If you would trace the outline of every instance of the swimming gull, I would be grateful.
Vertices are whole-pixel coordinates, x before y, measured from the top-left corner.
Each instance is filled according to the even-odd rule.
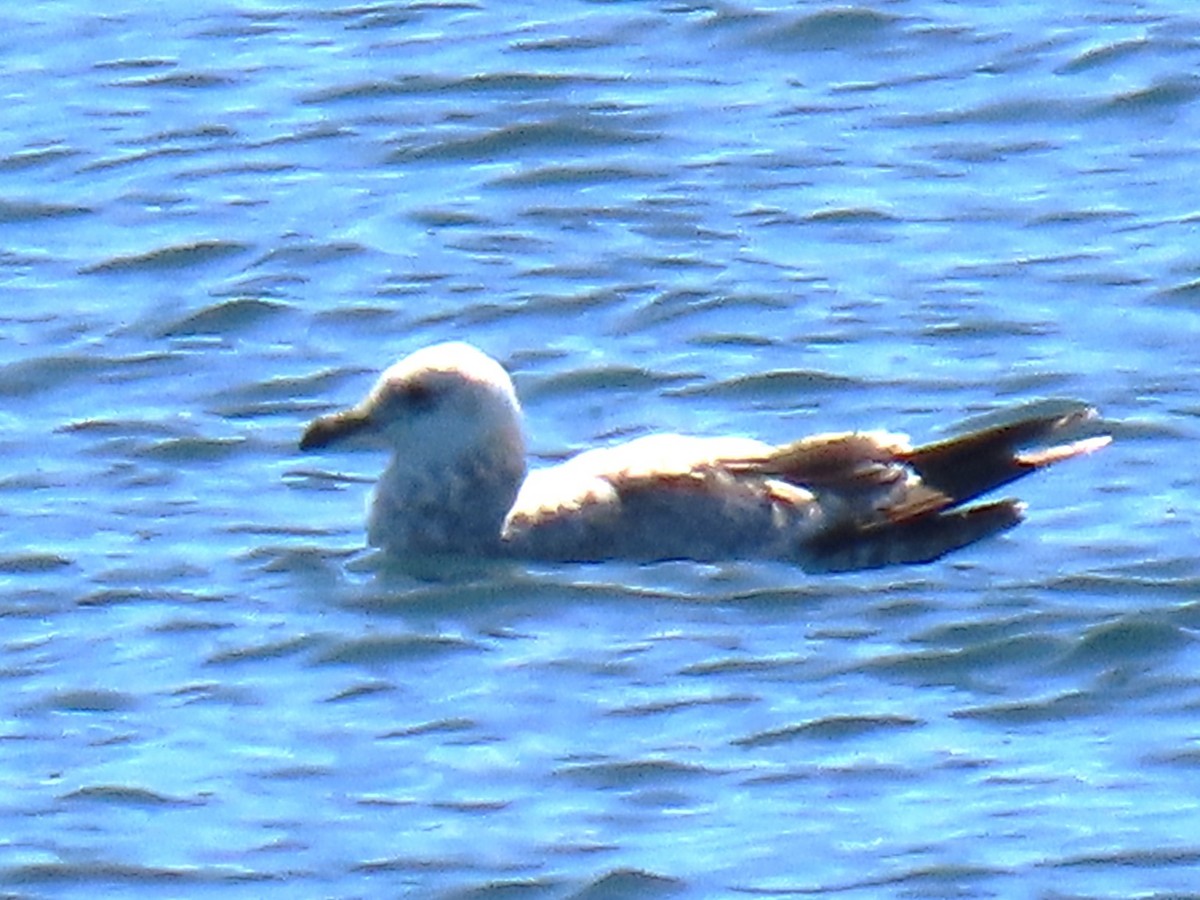
[[[658,434],[584,452],[563,463],[527,472],[521,409],[509,376],[499,363],[469,344],[454,342],[422,348],[387,369],[360,405],[315,419],[302,435],[301,450],[362,446],[388,450],[392,456],[371,497],[368,518],[368,542],[398,556],[441,554],[561,561],[769,558],[793,561],[809,571],[841,571],[930,561],[1019,523],[1024,505],[1010,498],[970,504],[984,493],[1052,463],[1091,452],[1109,443],[1108,436],[1095,436],[1047,447],[1041,445],[1096,414],[1084,406],[1037,415],[914,448],[904,436],[880,431],[821,434],[778,447],[747,438]]]

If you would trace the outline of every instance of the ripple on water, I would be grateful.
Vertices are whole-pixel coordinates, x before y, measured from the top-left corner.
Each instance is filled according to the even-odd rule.
[[[35,551],[8,553],[0,555],[0,573],[7,575],[16,575],[51,572],[71,567],[73,563],[71,559],[58,554]]]
[[[0,225],[12,223],[30,222],[40,219],[53,219],[71,216],[85,215],[94,211],[87,206],[29,201],[10,201],[0,200]]]
[[[110,886],[165,891],[241,885],[261,885],[278,880],[275,876],[233,866],[192,866],[168,867],[102,862],[48,862],[19,864],[5,870],[5,880],[16,884],[71,887],[88,886],[94,889],[105,885]]]
[[[918,727],[924,723],[913,717],[886,714],[882,715],[838,715],[808,721],[795,725],[776,728],[735,739],[731,743],[736,746],[754,748],[789,743],[800,740],[829,741],[849,740],[879,732]]]
[[[173,359],[171,354],[155,351],[147,351],[123,355],[112,356],[100,354],[93,355],[82,353],[52,354],[20,360],[0,366],[0,396],[25,397],[65,388],[77,384],[89,385],[97,381],[110,384],[128,379],[151,377],[160,365]]]
[[[354,639],[335,641],[315,657],[318,664],[335,664],[364,665],[407,662],[442,658],[447,655],[465,652],[479,652],[486,649],[486,645],[478,642],[445,635],[403,634],[388,635],[372,635]]]
[[[707,768],[666,759],[625,760],[573,763],[559,767],[555,772],[555,776],[577,783],[605,790],[626,791],[695,780],[702,780],[720,773]]]
[[[748,45],[782,53],[802,53],[808,51],[848,50],[856,53],[882,39],[902,21],[901,17],[861,7],[847,7],[797,15],[777,12],[762,17],[763,22],[745,35],[744,42]]]
[[[564,151],[574,157],[584,148],[625,147],[632,144],[649,142],[656,138],[653,132],[636,130],[625,126],[622,120],[595,113],[500,126],[475,135],[457,133],[408,145],[393,151],[388,161],[392,163],[412,163],[483,162],[496,159],[538,155]]]
[[[123,692],[104,689],[76,689],[56,692],[42,699],[40,704],[42,708],[67,712],[113,712],[134,709],[137,705],[137,698]]]
[[[1092,626],[1083,633],[1061,664],[1066,667],[1091,667],[1108,668],[1145,660],[1161,664],[1167,663],[1172,655],[1192,645],[1195,641],[1194,635],[1188,630],[1162,616],[1139,613],[1121,617],[1114,621]]]
[[[118,273],[156,273],[183,270],[221,260],[247,252],[251,248],[247,244],[225,239],[204,239],[195,241],[156,248],[148,251],[111,257],[82,267],[79,273],[84,275]]]
[[[172,807],[179,808],[202,805],[206,802],[204,798],[172,797],[152,790],[124,785],[90,785],[65,793],[60,799],[69,802],[83,801],[137,808]]]
[[[1174,895],[1194,890],[1197,674],[1196,435],[1194,151],[1200,85],[1189,18],[1158,9],[1154,21],[1084,3],[794,7],[604,4],[425,3],[246,10],[219,1],[185,23],[169,4],[81,20],[64,4],[17,5],[0,174],[2,436],[0,598],[4,810],[21,826],[0,849],[0,880],[9,891],[80,895],[234,894],[609,897],[731,894]],[[466,337],[513,364],[542,457],[662,428],[785,439],[810,431],[879,426],[925,435],[968,414],[1045,396],[1081,396],[1114,417],[1112,449],[1030,485],[1033,513],[1024,527],[936,566],[816,580],[781,566],[399,567],[363,550],[362,499],[380,460],[348,454],[319,471],[295,449],[304,420],[355,399],[382,367],[420,344]]]
[[[245,332],[260,326],[270,326],[293,309],[290,305],[282,302],[244,297],[240,297],[207,306],[164,325],[159,333],[162,338],[191,337],[202,335],[230,335]]]

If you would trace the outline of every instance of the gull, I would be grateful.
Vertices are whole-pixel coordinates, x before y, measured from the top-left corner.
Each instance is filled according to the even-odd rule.
[[[423,347],[385,370],[363,401],[350,409],[318,417],[303,432],[301,451],[370,447],[390,452],[390,461],[371,494],[367,522],[368,543],[396,557],[461,556],[560,562],[767,559],[789,561],[810,572],[836,572],[931,561],[1018,524],[1025,505],[1011,498],[973,502],[990,491],[1050,464],[1096,451],[1111,441],[1106,434],[1043,447],[1049,440],[1097,415],[1093,409],[1078,405],[914,447],[905,436],[878,430],[817,434],[779,447],[748,438],[657,434],[583,452],[562,463],[528,471],[521,407],[509,375],[499,363],[468,343],[454,342]]]

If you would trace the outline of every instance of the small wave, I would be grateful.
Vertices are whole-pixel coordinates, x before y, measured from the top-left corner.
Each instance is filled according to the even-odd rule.
[[[862,386],[861,380],[816,370],[776,370],[769,372],[732,378],[711,383],[683,388],[672,393],[679,395],[694,395],[710,397],[767,399],[785,396],[794,398],[832,391],[845,391],[857,389]]]
[[[477,134],[465,135],[455,133],[442,139],[399,148],[390,154],[389,161],[393,163],[424,161],[452,162],[495,161],[559,149],[575,152],[585,148],[621,147],[655,140],[655,134],[630,129],[601,116],[563,118],[508,125]]]
[[[641,788],[714,774],[714,771],[706,768],[665,759],[650,759],[629,761],[609,761],[593,763],[581,763],[564,766],[555,771],[555,775],[600,789],[624,790]]]
[[[954,711],[950,714],[952,718],[986,721],[994,724],[1020,726],[1074,720],[1093,715],[1099,711],[1100,705],[1093,695],[1079,691],[1070,691],[1042,700],[1032,700],[976,706]]]
[[[586,392],[605,391],[647,391],[660,389],[688,378],[689,376],[666,373],[655,373],[638,366],[605,365],[590,367],[584,367],[545,377],[533,383],[522,385],[524,395],[527,399],[557,396],[578,396]]]
[[[63,147],[56,146],[29,150],[24,150],[0,157],[0,172],[10,172],[39,167],[64,159],[76,156],[78,151]]]
[[[191,866],[172,868],[108,862],[39,862],[13,866],[3,871],[6,882],[23,885],[53,885],[92,886],[95,891],[101,892],[115,884],[156,887],[160,890],[168,886],[178,891],[180,885],[203,885],[259,882],[275,880],[274,876],[226,866],[210,868]]]
[[[244,332],[265,322],[275,320],[291,308],[282,302],[250,298],[238,298],[211,305],[189,314],[163,327],[159,333],[161,337],[191,337],[203,335],[225,335]]]
[[[1150,47],[1150,42],[1144,38],[1135,40],[1121,41],[1090,48],[1077,55],[1056,70],[1058,74],[1074,74],[1111,65],[1115,63],[1143,53]]]
[[[634,897],[651,899],[671,896],[686,890],[687,885],[684,881],[642,870],[632,869],[617,869],[606,873],[571,896],[576,900],[609,900],[613,898]]]
[[[1151,299],[1161,305],[1179,307],[1189,309],[1200,309],[1200,279],[1196,279],[1163,289],[1153,294]]]
[[[857,50],[865,43],[877,41],[893,30],[899,17],[864,7],[845,7],[820,11],[797,18],[771,17],[775,20],[757,30],[747,39],[748,44],[779,52],[788,52],[822,50]]]
[[[158,248],[146,252],[112,257],[83,267],[79,270],[79,274],[93,274],[155,272],[179,270],[202,265],[243,253],[249,249],[249,245],[231,240],[213,239],[198,241]]]
[[[190,90],[201,89],[226,88],[236,85],[237,80],[231,76],[210,72],[174,72],[167,74],[160,74],[134,77],[116,82],[113,87],[136,88],[182,88]]]
[[[365,254],[368,248],[356,241],[330,241],[328,242],[298,243],[270,250],[254,262],[253,267],[281,263],[298,268],[305,268],[310,265],[315,264],[342,261],[349,258]]]
[[[464,639],[441,635],[400,634],[396,635],[377,635],[340,641],[319,654],[316,660],[319,664],[354,664],[358,665],[401,662],[439,657],[449,653],[482,650],[484,645]]]
[[[545,187],[578,186],[652,180],[658,175],[650,170],[609,163],[598,163],[593,165],[581,164],[535,166],[528,170],[501,176],[491,181],[493,185],[509,187]]]
[[[206,663],[212,665],[225,665],[285,658],[309,650],[316,644],[317,640],[315,636],[297,636],[270,642],[256,644],[217,651],[207,658]]]
[[[463,717],[456,717],[426,722],[412,726],[383,733],[380,737],[388,739],[419,737],[432,734],[454,734],[474,730],[479,725],[475,720]]]
[[[882,223],[900,221],[896,216],[886,211],[867,207],[835,207],[816,211],[807,216],[807,221],[816,223],[849,224]]]
[[[721,678],[729,675],[789,672],[802,668],[806,662],[805,658],[799,656],[762,658],[748,657],[725,658],[689,664],[680,670],[680,675],[693,676],[711,676]]]
[[[639,718],[716,706],[741,706],[755,703],[760,698],[747,694],[724,694],[719,696],[689,697],[621,706],[608,711],[606,715],[616,717]]]
[[[852,739],[879,731],[891,731],[916,727],[923,724],[920,719],[895,715],[835,715],[781,728],[764,731],[730,741],[735,746],[754,748],[801,740],[839,741]]]
[[[57,692],[46,698],[41,705],[49,709],[67,712],[93,713],[116,712],[133,708],[137,705],[134,698],[123,692],[105,689],[75,689]]]
[[[12,201],[0,200],[0,224],[27,222],[42,219],[55,219],[88,214],[94,211],[90,208],[82,205],[47,203],[32,201]]]
[[[191,463],[210,463],[228,459],[237,455],[252,445],[246,438],[212,438],[200,436],[185,436],[165,439],[148,444],[134,451],[133,455],[139,458],[176,465],[183,465]]]
[[[1162,619],[1142,616],[1131,616],[1093,627],[1085,632],[1065,663],[1111,666],[1131,661],[1149,658],[1160,659],[1190,644],[1193,638],[1182,628]]]
[[[373,79],[321,89],[304,95],[300,102],[314,105],[409,96],[495,93],[532,93],[541,96],[550,91],[576,87],[582,82],[600,82],[604,79],[536,72],[490,72],[461,77],[446,77],[430,75],[416,75],[390,79]]]
[[[23,397],[66,387],[79,381],[114,380],[133,377],[146,367],[168,360],[172,356],[162,353],[149,352],[120,357],[90,356],[79,354],[53,355],[18,361],[0,366],[0,396]]]
[[[7,553],[0,556],[0,574],[11,575],[42,573],[67,568],[74,564],[71,560],[58,554],[32,551],[28,552]]]
[[[177,64],[175,60],[164,57],[121,57],[109,60],[103,60],[93,64],[92,68],[97,71],[114,70],[139,70],[172,68]]]
[[[991,640],[972,646],[942,650],[928,650],[875,657],[860,664],[858,669],[888,677],[914,681],[925,684],[964,684],[992,669],[1016,666],[1042,667],[1061,658],[1065,651],[1065,642],[1051,636],[1039,634],[1016,634]]]
[[[1097,111],[1102,114],[1124,114],[1150,112],[1186,105],[1200,97],[1200,77],[1186,76],[1162,79],[1145,88],[1119,94],[1100,104]]]
[[[1110,868],[1136,868],[1142,870],[1158,870],[1171,866],[1194,866],[1200,862],[1200,847],[1191,846],[1141,849],[1135,848],[1115,850],[1110,852],[1076,855],[1042,863],[1046,867],[1058,868],[1071,867]]]
[[[219,598],[211,596],[166,588],[140,587],[124,587],[104,588],[93,591],[79,598],[76,603],[81,607],[105,607],[132,604],[158,603],[175,607],[181,607],[198,602],[209,602]]]
[[[178,807],[202,805],[203,800],[172,797],[152,790],[124,785],[96,785],[81,788],[66,794],[63,799],[68,800],[84,800],[136,807]]]

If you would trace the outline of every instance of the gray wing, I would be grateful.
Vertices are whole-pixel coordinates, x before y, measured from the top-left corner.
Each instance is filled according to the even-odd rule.
[[[683,558],[703,560],[784,555],[795,542],[791,538],[812,513],[812,494],[799,487],[755,473],[736,473],[718,463],[723,457],[765,455],[773,448],[760,442],[739,438],[700,438],[677,435],[654,435],[615,447],[589,451],[563,464],[530,473],[505,524],[504,541],[511,555],[556,560],[598,560],[615,558],[645,560]]]
[[[1012,498],[966,506],[985,493],[1059,461],[1088,453],[1108,444],[1110,437],[1101,435],[1038,449],[1027,449],[1057,438],[1096,418],[1095,410],[1076,404],[1067,410],[1035,415],[969,432],[961,436],[913,448],[900,436],[883,433],[854,433],[818,436],[781,447],[762,457],[727,461],[735,471],[769,475],[812,490],[824,514],[823,527],[804,545],[804,567],[816,571],[843,571],[903,563],[927,562],[1020,523],[1024,505]]]

